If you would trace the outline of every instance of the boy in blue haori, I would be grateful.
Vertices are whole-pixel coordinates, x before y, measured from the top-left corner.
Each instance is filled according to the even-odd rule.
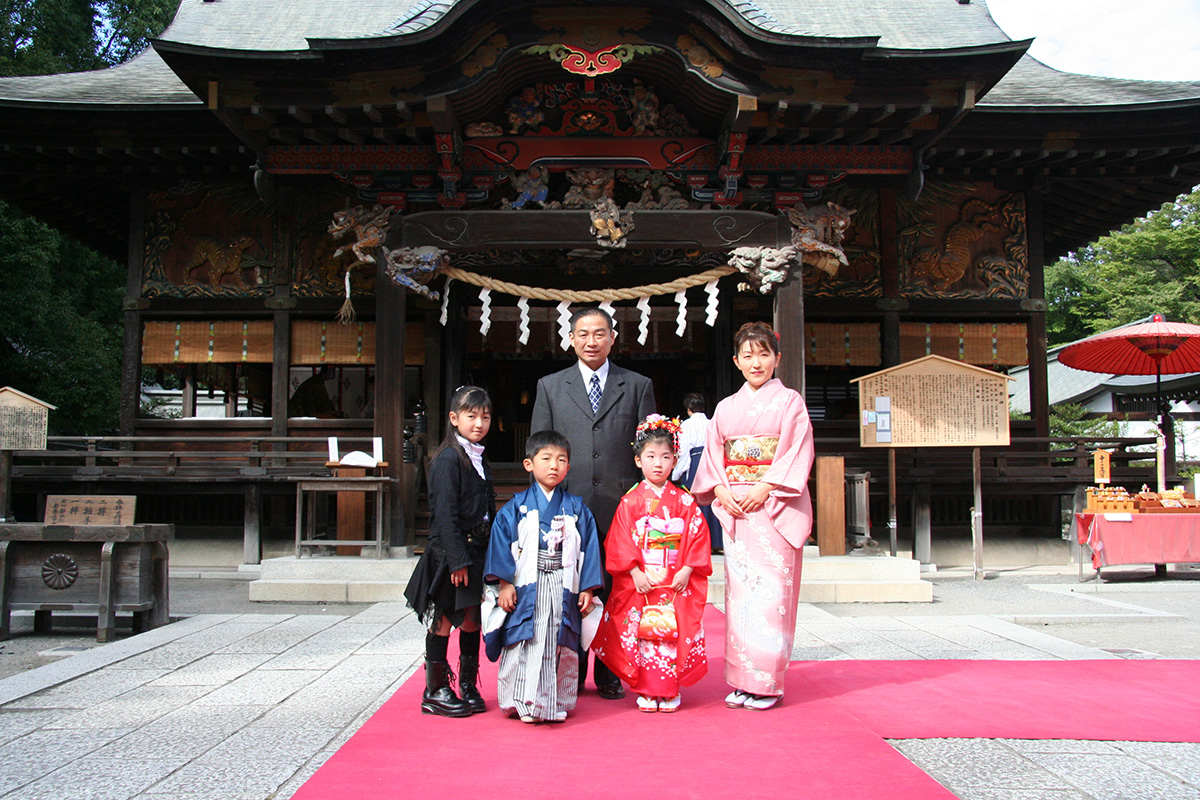
[[[525,469],[532,474],[534,485],[517,495],[499,511],[494,522],[485,565],[485,581],[489,582],[482,609],[486,653],[493,662],[499,658],[498,702],[501,709],[527,722],[563,722],[576,703],[578,688],[578,662],[583,618],[592,612],[593,591],[602,585],[602,567],[595,519],[580,498],[557,487],[569,472],[570,445],[562,434],[549,430],[533,433],[526,442]]]

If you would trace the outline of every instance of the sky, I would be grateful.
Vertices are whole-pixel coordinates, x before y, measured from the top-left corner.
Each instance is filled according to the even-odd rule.
[[[1049,66],[1065,71],[1109,77],[1155,80],[1200,80],[1200,0],[986,0],[990,12],[1001,28],[1014,39],[1036,38],[1029,53]]]

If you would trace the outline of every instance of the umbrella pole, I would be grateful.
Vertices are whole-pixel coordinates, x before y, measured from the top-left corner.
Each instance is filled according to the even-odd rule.
[[[1161,495],[1166,489],[1165,452],[1166,448],[1165,437],[1163,427],[1163,421],[1161,397],[1161,364],[1156,362],[1156,449],[1157,483],[1157,490]]]

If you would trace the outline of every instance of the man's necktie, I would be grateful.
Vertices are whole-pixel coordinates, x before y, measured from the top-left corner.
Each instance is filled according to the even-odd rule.
[[[598,375],[594,373],[591,377],[589,389],[589,399],[592,407],[593,413],[597,413],[601,400],[602,392]]]

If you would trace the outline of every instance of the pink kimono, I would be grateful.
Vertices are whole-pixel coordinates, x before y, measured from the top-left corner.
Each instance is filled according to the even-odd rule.
[[[803,397],[774,378],[755,391],[747,385],[717,405],[692,490],[700,504],[710,503],[725,530],[725,601],[726,623],[725,681],[733,688],[757,695],[782,695],[793,643],[802,563],[802,548],[812,529],[812,509],[807,484],[814,460],[813,432]],[[724,484],[737,496],[760,480],[776,485],[762,508],[742,518],[734,519],[715,497],[714,488]]]

